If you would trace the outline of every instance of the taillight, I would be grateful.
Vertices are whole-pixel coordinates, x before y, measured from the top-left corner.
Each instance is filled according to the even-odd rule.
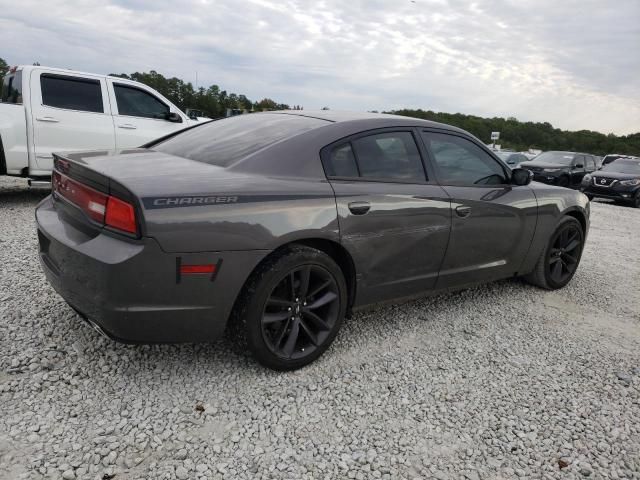
[[[124,232],[137,234],[137,227],[134,207],[129,203],[110,195],[98,191],[54,170],[52,177],[53,191],[78,207],[93,220],[104,226],[105,225]]]
[[[130,204],[110,195],[107,202],[105,220],[105,224],[114,228],[127,232],[135,234],[137,231],[135,212],[134,207]]]

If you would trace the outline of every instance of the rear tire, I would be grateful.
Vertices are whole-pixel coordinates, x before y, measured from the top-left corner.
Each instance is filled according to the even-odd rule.
[[[234,320],[240,323],[248,349],[259,363],[274,370],[295,370],[311,363],[324,353],[333,341],[339,330],[346,312],[348,299],[346,281],[340,268],[333,259],[323,252],[306,246],[291,245],[275,253],[254,272],[248,281],[238,302]]]
[[[573,277],[579,265],[584,245],[584,234],[582,226],[578,220],[572,217],[566,216],[560,221],[540,257],[533,271],[524,277],[526,281],[541,288],[552,290],[563,288]]]
[[[632,207],[636,208],[640,208],[640,189],[635,195],[632,201]]]

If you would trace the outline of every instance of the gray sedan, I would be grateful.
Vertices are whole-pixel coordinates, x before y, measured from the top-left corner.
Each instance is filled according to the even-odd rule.
[[[346,315],[365,305],[431,293],[519,275],[544,289],[565,287],[577,270],[589,226],[589,203],[582,193],[533,182],[529,170],[510,169],[477,139],[459,128],[400,116],[307,111],[249,114],[211,122],[173,134],[138,149],[54,155],[53,193],[36,208],[41,264],[50,283],[83,318],[108,337],[127,342],[188,342],[216,340],[228,326],[236,328],[257,360],[271,368],[284,370],[302,367],[320,356],[330,345]]]

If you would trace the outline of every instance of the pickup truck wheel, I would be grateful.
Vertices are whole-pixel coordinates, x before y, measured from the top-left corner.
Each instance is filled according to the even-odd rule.
[[[278,252],[261,266],[252,276],[245,289],[245,293],[239,304],[241,320],[244,324],[246,344],[253,355],[262,365],[277,370],[294,370],[311,363],[326,351],[336,336],[344,318],[348,300],[346,283],[340,267],[325,253],[309,247],[295,245]]]
[[[561,220],[540,257],[533,272],[523,278],[532,284],[548,290],[554,290],[566,286],[573,277],[579,264],[584,244],[584,235],[582,226],[577,219],[567,216]]]

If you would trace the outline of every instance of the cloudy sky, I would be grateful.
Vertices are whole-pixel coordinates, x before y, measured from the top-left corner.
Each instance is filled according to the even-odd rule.
[[[10,64],[33,63],[103,73],[157,70],[167,76],[176,76],[195,83],[197,70],[199,85],[217,84],[226,90],[245,94],[254,101],[264,97],[310,109],[390,110],[407,107],[490,116],[514,116],[520,120],[547,121],[562,129],[587,129],[624,134],[640,131],[640,0],[490,0],[486,1],[438,0],[87,0],[0,0],[0,56]]]

